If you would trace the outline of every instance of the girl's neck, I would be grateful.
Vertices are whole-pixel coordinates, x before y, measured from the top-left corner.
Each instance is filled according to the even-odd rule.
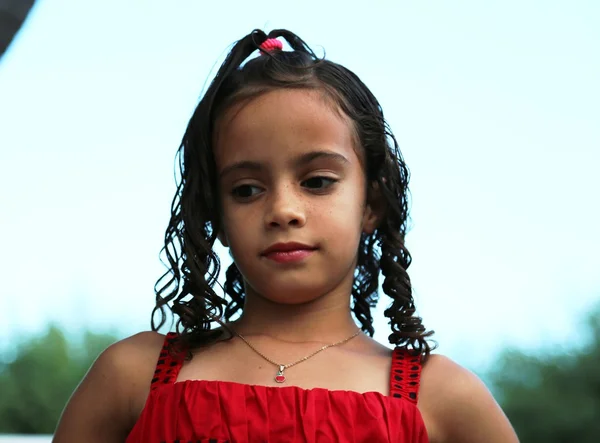
[[[308,303],[298,304],[282,304],[273,302],[249,291],[246,297],[243,314],[240,318],[231,325],[236,332],[245,336],[268,336],[279,341],[294,342],[312,342],[327,343],[340,340],[357,331],[357,326],[352,317],[349,302],[349,297],[321,297]]]

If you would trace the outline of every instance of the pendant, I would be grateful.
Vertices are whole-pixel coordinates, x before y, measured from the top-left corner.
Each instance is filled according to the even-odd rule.
[[[282,365],[280,365],[277,374],[274,379],[277,383],[284,383],[286,379],[286,378],[283,372],[284,372],[285,367]]]

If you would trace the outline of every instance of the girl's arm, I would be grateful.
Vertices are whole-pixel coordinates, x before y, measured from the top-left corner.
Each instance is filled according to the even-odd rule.
[[[53,439],[53,443],[123,443],[135,423],[147,397],[156,361],[162,345],[164,337],[159,334],[151,332],[143,332],[110,346],[100,355],[74,393],[66,407],[60,420]]]
[[[429,435],[431,443],[518,443],[518,438],[506,416],[491,394],[478,377],[447,358],[439,355],[431,355],[423,367],[421,381],[419,407],[428,426]]]

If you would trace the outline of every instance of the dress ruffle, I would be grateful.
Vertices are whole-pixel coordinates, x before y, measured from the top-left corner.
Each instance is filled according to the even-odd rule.
[[[385,396],[377,392],[361,393],[349,391],[332,391],[320,388],[304,389],[292,386],[286,387],[251,386],[232,382],[191,380],[161,386],[151,392],[141,416],[127,439],[127,443],[180,442],[208,442],[212,443],[239,442],[387,442],[405,443],[412,442],[424,443],[428,441],[420,413],[414,404],[404,399]]]

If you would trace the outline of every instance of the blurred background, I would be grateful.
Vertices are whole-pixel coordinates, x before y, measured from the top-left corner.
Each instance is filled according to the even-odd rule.
[[[320,53],[356,72],[378,97],[412,173],[412,228],[407,241],[414,260],[410,270],[417,307],[427,328],[435,329],[439,351],[482,376],[505,410],[524,442],[600,442],[600,55],[600,3],[594,1],[416,2],[291,1],[258,5],[254,2],[71,0],[0,0],[0,219],[4,239],[0,256],[0,434],[51,434],[67,398],[99,352],[114,341],[149,328],[154,283],[164,270],[158,258],[174,192],[174,155],[192,111],[231,44],[255,28],[289,28]],[[381,315],[388,301],[383,296],[376,313],[376,339],[387,344],[388,326]],[[226,251],[219,250],[225,266],[230,262]]]

